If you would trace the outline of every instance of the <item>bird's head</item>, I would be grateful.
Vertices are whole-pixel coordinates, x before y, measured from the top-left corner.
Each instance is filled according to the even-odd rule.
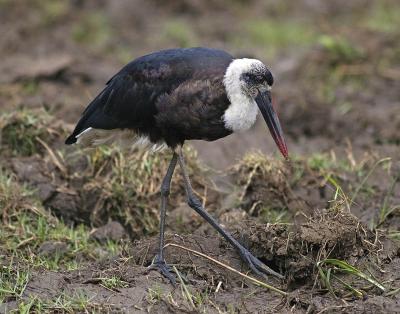
[[[241,87],[243,91],[251,97],[254,98],[257,96],[259,90],[264,90],[270,92],[272,86],[274,81],[271,73],[265,65],[261,61],[257,60],[252,60],[249,67],[247,69],[243,69],[239,77]],[[250,58],[246,60],[251,60]]]
[[[248,98],[252,103],[256,103],[269,129],[274,140],[282,154],[286,158],[288,158],[288,152],[279,119],[272,104],[271,90],[274,80],[272,75],[268,68],[259,60],[243,58],[244,59],[235,59],[228,68],[224,78],[224,83],[227,89],[229,95],[233,98],[232,95],[239,95],[238,99],[243,98],[243,99]]]

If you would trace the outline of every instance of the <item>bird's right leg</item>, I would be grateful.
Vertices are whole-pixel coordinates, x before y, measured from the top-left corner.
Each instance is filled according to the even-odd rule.
[[[170,188],[172,176],[177,163],[178,155],[174,152],[171,160],[166,174],[162,182],[161,187],[161,194],[160,225],[159,248],[158,254],[155,257],[152,264],[148,268],[148,270],[156,269],[163,275],[170,280],[172,284],[175,284],[175,277],[172,270],[170,266],[166,264],[163,251],[164,247],[164,232],[167,201],[170,193]]]
[[[284,277],[273,270],[260,261],[258,258],[251,254],[249,250],[242,246],[237,240],[233,238],[231,234],[224,230],[214,218],[203,208],[202,204],[199,199],[195,196],[191,185],[190,180],[185,167],[184,159],[182,151],[182,147],[180,147],[178,158],[179,165],[182,171],[189,206],[192,208],[202,217],[214,228],[229,242],[237,249],[239,253],[242,258],[256,274],[261,275],[269,274],[281,279]]]

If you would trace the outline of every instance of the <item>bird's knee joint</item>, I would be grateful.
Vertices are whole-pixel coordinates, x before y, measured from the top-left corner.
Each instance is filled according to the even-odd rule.
[[[193,196],[190,196],[188,199],[188,205],[193,208],[193,207],[197,208],[202,207],[202,204],[199,199]]]
[[[163,186],[162,184],[161,189],[161,195],[166,197],[170,195],[170,187],[168,186]]]

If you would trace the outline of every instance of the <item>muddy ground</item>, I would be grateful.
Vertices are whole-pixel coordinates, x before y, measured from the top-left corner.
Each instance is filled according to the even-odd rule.
[[[0,312],[73,313],[79,312],[226,313],[400,313],[400,87],[400,7],[397,1],[230,1],[226,0],[108,1],[1,0],[0,5],[0,110]],[[157,249],[159,188],[169,155],[102,147],[93,151],[83,151],[64,146],[63,141],[86,104],[102,87],[109,77],[128,61],[147,52],[164,48],[199,45],[223,48],[239,56],[257,57],[270,66],[275,76],[274,98],[292,155],[290,163],[281,160],[263,122],[259,121],[250,131],[211,143],[190,142],[186,153],[194,188],[208,210],[262,261],[286,277],[282,281],[272,278],[258,278],[243,265],[235,251],[192,211],[187,207],[179,170],[173,181],[167,223],[166,261],[176,267],[178,284],[175,288],[157,273],[146,271]],[[276,288],[272,290],[249,279],[244,273]],[[242,273],[233,273],[226,264]]]

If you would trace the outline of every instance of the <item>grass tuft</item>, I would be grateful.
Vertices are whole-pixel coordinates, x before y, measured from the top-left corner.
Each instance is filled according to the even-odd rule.
[[[153,234],[158,231],[159,215],[159,193],[162,180],[172,154],[168,151],[155,154],[148,152],[134,152],[124,151],[116,147],[100,147],[87,155],[88,161],[87,171],[80,174],[74,174],[86,181],[83,187],[85,194],[96,195],[97,203],[92,215],[92,221],[97,222],[105,221],[105,217],[119,221],[128,229],[134,238],[144,235]],[[204,172],[198,162],[196,152],[188,146],[184,150],[189,170],[193,174],[192,179],[195,189],[200,192],[207,185],[207,181],[200,174]],[[175,195],[170,202],[171,207],[185,201],[185,195],[183,187],[183,183],[179,169],[177,167],[171,187],[171,195]]]
[[[327,35],[323,35],[319,37],[318,41],[322,48],[328,52],[329,59],[331,64],[344,63],[350,63],[362,58],[364,54],[361,48],[356,46],[344,37]]]
[[[101,284],[100,285],[110,290],[116,291],[121,288],[125,288],[129,286],[129,284],[125,281],[124,281],[119,277],[115,275],[112,276],[108,278],[100,278],[101,282]]]
[[[16,267],[11,263],[8,265],[0,265],[0,304],[6,302],[9,298],[17,299],[21,297],[29,280],[30,276],[29,268],[20,268]]]
[[[345,286],[346,289],[350,290],[353,295],[360,298],[363,297],[364,294],[361,289],[354,288],[354,287],[338,277],[334,275],[330,275],[336,272],[343,272],[360,278],[367,281],[375,287],[379,289],[384,293],[387,289],[380,283],[372,277],[353,266],[344,261],[336,259],[326,259],[317,263],[317,266],[321,280],[324,286],[336,297],[336,295],[331,283],[332,277],[341,284]]]
[[[43,147],[37,139],[40,139],[48,143],[52,141],[66,133],[65,129],[57,126],[57,124],[48,112],[43,109],[35,110],[24,110],[15,111],[11,113],[7,113],[0,116],[0,147],[2,147],[14,156],[30,156],[43,151]]]

